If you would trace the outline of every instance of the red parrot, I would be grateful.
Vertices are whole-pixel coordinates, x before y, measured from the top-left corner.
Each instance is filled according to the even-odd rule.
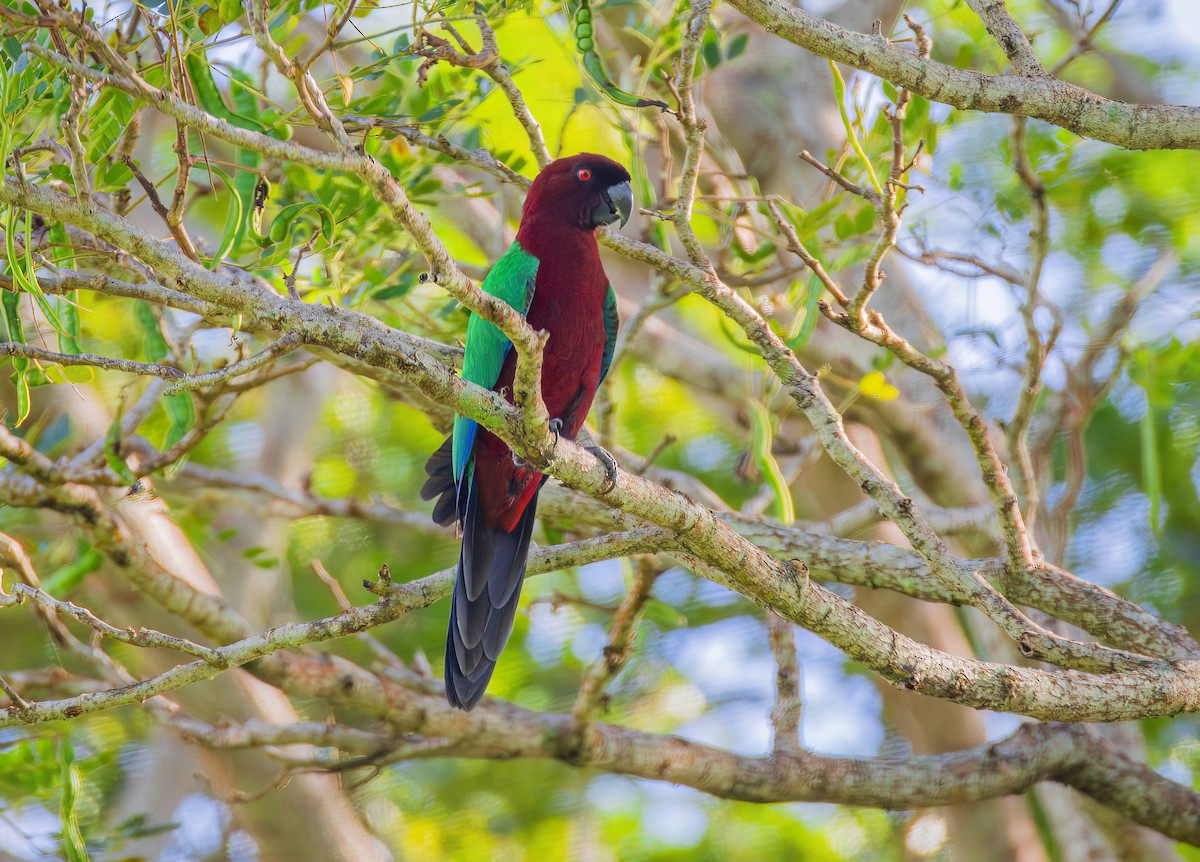
[[[525,201],[516,240],[488,274],[482,288],[524,314],[532,328],[550,333],[543,356],[542,392],[554,432],[573,440],[578,435],[613,355],[618,323],[615,295],[601,264],[595,233],[598,226],[628,219],[633,203],[628,170],[605,156],[585,153],[553,161],[534,179]],[[439,498],[432,516],[438,524],[460,523],[462,539],[448,627],[445,666],[446,694],[451,705],[469,711],[481,699],[512,629],[525,570],[538,492],[547,477],[519,461],[506,443],[468,418],[457,416],[452,435],[428,461],[422,499]],[[511,402],[516,356],[508,339],[491,323],[473,314],[468,323],[462,377],[501,394]],[[616,463],[600,447],[589,447],[606,465],[610,481],[615,481]]]

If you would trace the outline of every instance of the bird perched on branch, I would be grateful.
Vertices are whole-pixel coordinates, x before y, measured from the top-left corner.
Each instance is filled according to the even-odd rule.
[[[553,161],[534,180],[525,201],[516,241],[492,268],[482,288],[524,314],[532,328],[550,333],[543,353],[542,392],[554,432],[575,440],[613,356],[618,323],[615,297],[601,263],[595,233],[598,226],[627,221],[633,204],[628,170],[604,156],[585,153]],[[427,462],[423,500],[438,498],[432,517],[440,524],[460,523],[462,540],[448,628],[445,665],[446,694],[451,705],[469,711],[481,699],[513,627],[532,532],[538,492],[547,477],[521,462],[504,442],[469,418],[457,416],[452,435]],[[491,323],[473,314],[468,324],[462,378],[503,394],[511,402],[516,358],[511,342]],[[600,447],[589,447],[605,464],[611,482],[616,480],[616,464]]]

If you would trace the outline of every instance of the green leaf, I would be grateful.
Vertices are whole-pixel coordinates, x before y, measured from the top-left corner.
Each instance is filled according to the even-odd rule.
[[[749,401],[748,406],[752,429],[752,453],[759,468],[775,496],[774,507],[777,519],[785,525],[790,524],[795,520],[794,504],[788,484],[771,451],[774,432],[773,418],[765,405],[757,401]]]
[[[1150,505],[1149,519],[1152,530],[1157,534],[1161,528],[1160,517],[1162,498],[1162,482],[1155,413],[1153,405],[1149,403],[1140,423],[1140,432],[1143,490],[1147,495]]]
[[[106,461],[110,468],[119,475],[126,484],[133,485],[137,479],[119,453],[122,436],[122,417],[124,405],[124,392],[119,398],[117,408],[114,412],[114,417],[106,434],[104,452]]]
[[[205,5],[199,11],[197,19],[197,23],[200,30],[206,37],[219,31],[223,25],[224,21],[218,9]]]
[[[23,357],[13,357],[11,361],[14,369],[11,379],[16,390],[17,414],[13,427],[19,427],[29,415],[31,406],[29,386],[27,375],[30,365],[29,360]],[[6,340],[17,343],[26,343],[19,311],[20,294],[4,290],[0,295],[0,304],[3,308]]]
[[[194,425],[196,417],[194,404],[190,394],[186,392],[164,397],[164,406],[170,423],[163,444],[163,449],[169,449],[179,442],[183,437]]]
[[[209,166],[205,168],[222,180],[229,199],[221,241],[208,264],[208,269],[215,269],[229,253],[234,250],[245,230],[250,211],[247,207],[247,202],[242,189],[237,186],[227,173],[216,167]]]
[[[76,807],[82,791],[82,776],[79,769],[74,766],[74,752],[69,737],[64,737],[59,744],[60,790],[60,818],[62,826],[61,836],[63,853],[67,862],[88,862],[89,856],[78,821]]]
[[[653,622],[661,631],[670,631],[688,627],[688,618],[685,613],[661,601],[651,600],[646,604],[644,613],[646,620]]]
[[[838,215],[834,225],[836,235],[839,240],[845,240],[856,234],[856,227],[855,223],[847,213],[843,212]]]
[[[801,350],[814,331],[819,317],[817,304],[824,290],[824,286],[815,275],[810,277],[803,308],[798,314],[791,331],[786,338],[786,342],[792,350]]]
[[[326,206],[312,202],[301,202],[292,204],[286,207],[273,219],[268,236],[270,242],[275,243],[282,242],[290,237],[292,224],[302,215],[313,209],[319,217],[322,235],[327,243],[332,243],[335,236],[335,222],[332,214]]]
[[[235,110],[230,110],[214,78],[211,66],[203,50],[194,49],[185,56],[184,63],[198,101],[205,110],[235,126],[264,134],[271,134],[272,130],[255,118],[258,108],[249,77],[238,69],[230,69],[231,81],[230,91]],[[254,150],[238,149],[237,164],[242,168],[231,182],[227,176],[222,175],[227,189],[239,200],[236,213],[231,202],[219,251],[210,262],[210,268],[215,268],[227,253],[239,246],[247,230],[262,157]],[[206,169],[217,175],[221,173],[209,163]]]
[[[52,381],[47,375],[36,363],[29,360],[21,360],[24,362],[29,363],[25,375],[25,379],[30,387],[37,387],[49,385],[51,383],[60,381]]]
[[[800,219],[796,224],[798,230],[802,235],[809,234],[828,223],[829,216],[840,206],[839,196],[836,195],[802,213]]]
[[[761,240],[753,251],[749,251],[743,246],[737,231],[735,229],[730,248],[739,259],[752,264],[759,263],[774,254],[777,246],[769,240]]]
[[[89,124],[85,147],[88,164],[98,164],[111,153],[133,116],[135,108],[134,98],[116,88],[109,88],[104,90],[94,105],[87,111]]]
[[[736,35],[730,40],[729,45],[726,51],[726,59],[731,60],[742,54],[747,46],[749,38],[749,33],[741,33]]]
[[[102,167],[97,185],[99,190],[123,190],[134,177],[132,170],[123,162],[115,162]]]
[[[158,363],[165,359],[169,351],[167,342],[161,331],[161,322],[149,302],[138,300],[134,304],[134,315],[143,335],[143,351],[148,362]]]
[[[5,340],[11,342],[26,344],[23,329],[23,323],[19,314],[20,294],[10,291],[0,292],[0,305],[3,309],[3,317]]]
[[[865,234],[871,231],[874,225],[876,215],[874,207],[870,205],[866,205],[859,210],[854,219],[854,224],[855,232],[859,234]]]
[[[51,246],[47,253],[57,265],[66,267],[70,269],[77,269],[76,264],[74,248],[63,222],[59,221],[52,224],[49,231]],[[73,300],[77,297],[77,293],[73,291],[69,296]]]
[[[721,61],[721,53],[718,35],[715,29],[710,25],[704,32],[701,43],[701,51],[705,65],[710,69],[714,69],[718,67]]]
[[[33,260],[33,242],[29,240],[33,233],[31,212],[25,212],[23,233],[26,239],[24,243],[24,255],[18,255],[15,245],[15,235],[18,231],[17,219],[18,211],[14,208],[9,208],[8,229],[5,233],[5,244],[8,256],[9,269],[18,287],[31,295],[55,332],[61,333],[64,329],[54,307],[50,303],[39,285],[36,275],[36,267]]]
[[[407,273],[397,281],[378,290],[371,294],[371,298],[381,301],[385,301],[402,297],[408,294],[419,283],[413,274]]]
[[[716,318],[723,334],[731,345],[741,351],[751,355],[757,358],[761,358],[761,354],[756,347],[744,339],[744,336],[728,318],[722,315]]]
[[[75,560],[59,568],[43,581],[42,588],[47,593],[56,597],[62,597],[71,593],[82,581],[86,575],[100,568],[104,559],[103,555],[94,548],[88,546],[86,551]]]
[[[87,383],[95,379],[95,369],[89,366],[69,366],[49,365],[44,368],[43,373],[47,383]]]
[[[59,312],[63,325],[63,329],[58,335],[58,339],[60,352],[71,355],[78,355],[82,352],[79,345],[80,325],[77,302],[77,291],[72,291],[59,299]]]
[[[448,111],[462,103],[463,99],[450,99],[446,101],[438,104],[424,113],[416,119],[415,123],[428,123],[442,118]]]
[[[936,123],[927,123],[922,132],[922,136],[926,143],[925,147],[925,151],[928,155],[932,156],[937,149],[937,145],[940,125]]]
[[[12,377],[16,389],[17,417],[13,427],[19,427],[29,415],[31,407],[30,389],[24,368],[17,368]],[[27,364],[28,360],[14,360],[14,366],[21,364]]]
[[[845,103],[845,84],[837,65],[832,59],[828,62],[834,81],[835,97],[839,111],[849,143],[862,162],[867,172],[872,185],[878,194],[883,195],[883,188],[866,153],[863,149],[856,129],[847,111]]]

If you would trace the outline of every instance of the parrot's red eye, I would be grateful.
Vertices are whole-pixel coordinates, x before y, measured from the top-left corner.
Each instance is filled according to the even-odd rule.
[[[586,168],[581,168],[577,174],[579,180],[583,181],[587,181],[591,179],[592,174],[590,170]]]

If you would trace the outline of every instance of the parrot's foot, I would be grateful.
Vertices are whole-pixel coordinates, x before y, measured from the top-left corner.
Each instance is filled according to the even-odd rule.
[[[606,483],[601,493],[607,494],[615,488],[617,483],[618,467],[617,463],[613,455],[599,445],[589,445],[584,448],[592,454],[603,464],[606,474]]]
[[[560,418],[549,419],[548,425],[549,429],[553,434],[555,439],[555,445],[557,445],[563,425],[563,420]],[[516,453],[512,451],[511,455],[514,465],[522,469],[527,469],[529,465],[518,457]]]

